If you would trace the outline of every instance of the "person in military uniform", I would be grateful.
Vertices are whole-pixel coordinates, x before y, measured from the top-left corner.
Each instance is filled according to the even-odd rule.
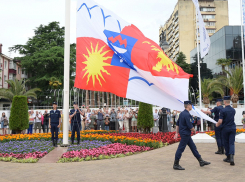
[[[192,105],[191,101],[185,101],[184,104],[185,110],[182,112],[180,114],[176,124],[176,133],[174,138],[176,139],[178,138],[178,134],[180,134],[181,138],[178,148],[175,155],[175,159],[173,167],[173,169],[178,170],[186,170],[180,166],[179,163],[180,158],[186,147],[187,144],[191,150],[193,154],[197,159],[198,160],[201,167],[206,166],[204,165],[209,165],[210,163],[203,160],[197,150],[196,146],[193,141],[191,137],[191,132],[192,130],[195,134],[196,133],[195,129],[193,127],[192,123],[192,119],[193,119],[189,112],[192,110]]]
[[[228,157],[222,161],[230,163],[230,165],[235,165],[234,161],[235,147],[236,126],[236,125],[234,121],[235,113],[236,113],[235,109],[230,106],[230,96],[225,96],[224,98],[224,102],[225,108],[220,111],[220,114],[218,123],[216,123],[216,127],[219,127],[222,123],[223,128],[222,131],[224,143],[225,151],[225,155]]]
[[[51,132],[52,136],[51,138],[53,142],[53,146],[57,147],[58,135],[58,130],[61,124],[61,117],[60,112],[61,111],[57,110],[57,103],[55,102],[53,102],[53,110],[50,111],[49,118],[49,128],[51,128]],[[55,132],[55,137],[54,135]]]
[[[223,128],[221,124],[219,127],[215,127],[215,135],[218,148],[218,151],[214,153],[216,154],[224,154],[224,147],[222,133],[222,128]],[[215,117],[214,115],[214,119],[217,123],[219,119],[219,116],[220,112],[223,108],[222,103],[222,99],[217,99],[216,105],[218,106],[209,111],[206,111],[202,110],[203,113],[208,114],[214,113]]]
[[[74,144],[75,134],[76,131],[77,133],[77,144],[81,143],[80,142],[80,136],[81,120],[81,116],[79,115],[84,115],[84,114],[79,108],[76,102],[73,103],[74,109],[71,109],[70,111],[71,127],[72,133],[71,138],[72,144]]]

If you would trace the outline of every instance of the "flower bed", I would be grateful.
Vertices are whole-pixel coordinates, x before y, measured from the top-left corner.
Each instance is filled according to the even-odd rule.
[[[236,134],[239,134],[245,132],[245,129],[236,129]],[[207,133],[207,134],[211,136],[215,136],[215,131],[210,131],[205,133]]]
[[[70,151],[78,151],[82,149],[92,149],[97,148],[111,144],[113,143],[109,141],[103,141],[105,142],[96,140],[92,141],[86,140],[84,141],[78,145],[73,145],[69,146],[67,151],[69,152]]]
[[[115,144],[111,144],[97,148],[89,149],[82,149],[79,151],[71,151],[64,153],[59,161],[60,162],[73,162],[94,160],[103,159],[109,159],[111,158],[122,157],[130,155],[137,153],[151,150],[151,148],[149,147],[132,145],[128,145],[119,143],[113,143]]]

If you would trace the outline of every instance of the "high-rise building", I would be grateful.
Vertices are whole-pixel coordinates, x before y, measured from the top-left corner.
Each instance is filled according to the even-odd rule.
[[[165,25],[160,27],[159,34],[161,40],[161,34],[166,36],[166,40],[170,46],[168,50],[164,50],[167,55],[175,62],[179,52],[183,51],[182,52],[186,55],[187,61],[185,62],[190,63],[190,51],[197,46],[196,33],[196,10],[192,0],[178,0],[176,5],[172,14],[165,24]],[[212,35],[224,26],[229,25],[228,8],[228,0],[199,0],[199,4],[201,13],[208,32],[210,37]]]

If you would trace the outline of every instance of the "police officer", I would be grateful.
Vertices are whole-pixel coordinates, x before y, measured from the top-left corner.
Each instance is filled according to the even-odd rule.
[[[81,123],[81,119],[80,115],[84,115],[84,114],[79,108],[76,102],[73,103],[74,109],[70,110],[70,114],[71,124],[72,134],[71,138],[72,144],[74,144],[75,132],[77,132],[77,144],[81,143],[80,142],[80,133]]]
[[[52,138],[51,138],[53,142],[53,146],[57,147],[58,135],[58,128],[60,127],[61,121],[61,117],[60,112],[61,111],[57,110],[57,103],[55,102],[53,102],[53,110],[50,111],[49,120],[49,128],[51,128]],[[54,134],[55,132],[55,136],[54,138]]]
[[[220,127],[215,127],[215,133],[217,145],[218,147],[218,151],[214,153],[217,154],[224,154],[224,148],[222,133],[222,125],[218,126]],[[215,117],[214,115],[214,120],[218,122],[219,118],[220,111],[223,109],[222,103],[222,99],[217,99],[216,105],[218,106],[209,111],[206,111],[202,110],[202,112],[206,113],[204,114],[209,114],[214,113]]]
[[[225,151],[225,153],[227,157],[222,161],[226,162],[229,162],[231,166],[232,165],[235,165],[234,161],[235,147],[234,142],[235,144],[236,129],[236,125],[234,121],[235,113],[236,113],[235,109],[230,106],[230,96],[225,96],[224,98],[224,102],[225,108],[220,111],[220,114],[218,123],[216,123],[216,127],[219,127],[222,123],[223,128],[222,131],[224,143]]]
[[[204,165],[209,165],[210,163],[203,160],[197,150],[196,146],[193,141],[191,137],[191,131],[196,132],[192,124],[192,119],[193,119],[189,112],[190,111],[192,110],[192,105],[191,101],[185,101],[184,104],[185,110],[182,112],[180,114],[176,124],[176,133],[174,138],[176,139],[178,138],[178,134],[180,134],[181,138],[178,148],[175,155],[175,159],[173,167],[173,169],[178,170],[186,170],[180,166],[179,163],[180,158],[186,147],[187,144],[191,150],[193,154],[197,159],[198,160],[201,167],[206,166]]]

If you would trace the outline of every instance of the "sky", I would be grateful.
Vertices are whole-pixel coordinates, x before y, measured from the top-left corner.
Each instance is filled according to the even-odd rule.
[[[61,27],[65,25],[65,0],[0,0],[0,41],[3,45],[3,49],[2,53],[13,58],[13,57],[20,56],[19,53],[9,52],[9,47],[19,44],[25,44],[34,34],[34,29],[42,24],[46,25],[51,22],[56,21],[60,22]],[[178,0],[105,0],[95,0],[96,2],[112,11],[128,22],[133,24],[139,28],[143,32],[145,36],[158,43],[159,31],[159,27],[164,24],[170,16]],[[229,6],[229,25],[241,25],[240,10],[240,0],[228,0]],[[76,43],[76,0],[71,0],[71,43]]]

